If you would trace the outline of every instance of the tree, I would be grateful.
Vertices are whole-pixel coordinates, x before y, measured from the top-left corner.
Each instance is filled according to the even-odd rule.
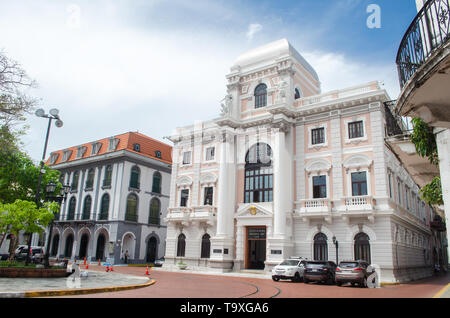
[[[0,229],[5,232],[2,233],[4,238],[8,234],[13,234],[13,242],[11,243],[9,260],[11,263],[14,259],[15,251],[18,241],[19,232],[23,231],[27,233],[42,233],[52,220],[59,209],[59,205],[54,202],[50,203],[48,202],[44,203],[44,207],[38,209],[33,201],[17,200],[14,203],[0,204]]]
[[[27,89],[36,87],[35,81],[31,80],[19,63],[7,57],[2,50],[0,53],[0,151],[16,149],[18,138],[26,130],[26,126],[20,129],[15,129],[16,124],[25,121],[25,115],[31,113],[37,101],[26,94]]]
[[[435,165],[439,165],[439,160],[436,139],[432,128],[427,125],[421,118],[412,118],[413,131],[410,137],[411,142],[415,145],[416,150],[419,155],[423,157],[427,157],[431,164]],[[432,182],[423,187],[420,191],[422,195],[422,199],[430,205],[442,205],[443,203],[442,190],[440,177],[434,177]]]

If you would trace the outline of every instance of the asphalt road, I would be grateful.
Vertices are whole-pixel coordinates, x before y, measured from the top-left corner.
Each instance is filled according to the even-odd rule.
[[[445,295],[449,293],[442,293],[443,289],[450,283],[450,275],[441,275],[405,284],[384,286],[377,289],[360,288],[346,285],[341,287],[333,285],[294,283],[290,281],[283,281],[275,282],[269,279],[197,274],[156,270],[150,272],[150,277],[157,281],[154,285],[139,289],[116,292],[87,295],[71,296],[77,298],[194,298],[208,299],[219,298],[267,298],[390,298],[431,298],[437,295]],[[118,267],[114,268],[115,272],[140,276],[145,276],[146,267]],[[90,266],[90,270],[105,270],[96,266]]]

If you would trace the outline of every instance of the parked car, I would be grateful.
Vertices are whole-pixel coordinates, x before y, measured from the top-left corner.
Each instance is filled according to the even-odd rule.
[[[162,267],[164,263],[165,260],[163,256],[162,258],[155,260],[154,265],[156,267]]]
[[[355,261],[344,261],[340,262],[338,267],[336,269],[336,283],[339,287],[344,283],[352,283],[353,285],[357,284],[362,287],[367,287],[367,279],[369,275],[373,273],[374,269],[365,261],[361,260]]]
[[[40,263],[43,261],[44,255],[44,247],[40,247],[32,246],[31,248],[30,255],[31,261],[34,263]],[[27,246],[19,246],[16,250],[15,258],[19,261],[23,261],[26,260],[27,254]]]
[[[272,278],[274,281],[278,281],[281,279],[291,280],[294,282],[298,282],[303,280],[305,265],[306,261],[301,258],[290,258],[285,260],[276,266],[272,270]]]
[[[325,283],[330,284],[334,284],[335,280],[335,272],[337,267],[335,263],[331,261],[307,261],[305,270],[304,275],[304,283],[308,283],[311,281],[316,281]]]

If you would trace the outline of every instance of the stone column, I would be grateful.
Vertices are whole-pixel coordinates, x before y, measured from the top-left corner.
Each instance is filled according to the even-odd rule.
[[[450,232],[449,228],[450,222],[450,173],[449,175],[450,167],[450,129],[435,128],[437,146],[439,155],[439,162],[440,174],[442,190],[442,194],[444,203],[445,217],[445,222],[447,226],[447,255],[450,255],[450,251],[448,246],[448,242],[450,242]]]
[[[233,136],[226,132],[223,132],[223,140],[220,149],[220,163],[218,185],[217,224],[216,235],[211,240],[211,246],[212,252],[210,262],[211,268],[220,271],[228,271],[232,269],[234,241],[234,215],[236,204],[235,192],[236,172],[236,167],[234,146],[235,144]]]
[[[273,167],[274,180],[273,197],[273,228],[271,229],[272,235],[268,236],[268,243],[266,263],[269,267],[275,265],[285,258],[289,257],[294,243],[288,241],[286,227],[286,220],[288,213],[292,213],[293,209],[292,192],[293,181],[292,166],[292,154],[286,141],[287,136],[289,129],[284,123],[279,128],[275,128],[274,140]]]

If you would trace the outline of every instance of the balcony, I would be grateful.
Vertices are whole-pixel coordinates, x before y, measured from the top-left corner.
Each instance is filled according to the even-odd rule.
[[[304,221],[308,222],[314,219],[322,219],[327,223],[331,224],[332,218],[332,201],[327,198],[323,198],[319,199],[310,199],[300,200],[299,202],[295,202],[296,206],[296,213],[295,217],[300,217]]]
[[[394,113],[396,106],[396,101],[390,101],[385,103],[386,127],[386,142],[390,147],[391,151],[398,157],[416,184],[422,187],[431,182],[434,177],[439,175],[439,168],[435,165],[431,164],[428,159],[420,156],[417,152],[414,144],[409,140],[413,129],[410,118],[399,116]]]
[[[402,39],[398,52],[396,61],[398,69],[400,84],[402,91],[397,103],[396,112],[402,116],[419,117],[432,126],[450,128],[450,89],[450,45],[450,0],[428,0],[413,21]]]
[[[168,213],[165,219],[166,222],[171,222],[180,223],[183,225],[187,225],[193,222],[203,222],[209,225],[215,224],[217,217],[217,206],[199,206],[197,207],[191,207],[189,208],[185,207],[169,208]]]

